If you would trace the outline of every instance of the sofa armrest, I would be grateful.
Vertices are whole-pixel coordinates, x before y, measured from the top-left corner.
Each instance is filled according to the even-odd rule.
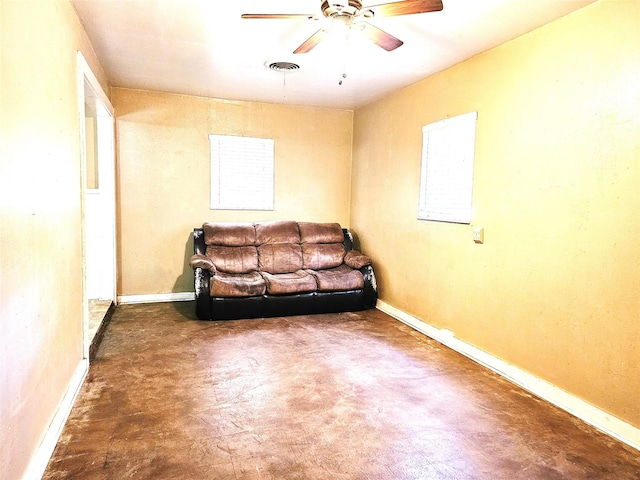
[[[200,268],[207,270],[212,274],[210,275],[215,275],[216,271],[217,271],[215,266],[213,262],[210,258],[205,255],[200,254],[196,254],[191,257],[190,261],[190,265],[195,269]]]
[[[350,267],[355,269],[359,269],[367,265],[371,265],[372,261],[368,256],[362,254],[358,251],[354,250],[350,250],[344,257],[344,263]]]

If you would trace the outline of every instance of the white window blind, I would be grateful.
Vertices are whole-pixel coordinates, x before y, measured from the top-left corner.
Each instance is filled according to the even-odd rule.
[[[418,219],[460,223],[471,223],[473,175],[477,112],[472,112],[423,126],[423,135],[421,175]]]
[[[249,137],[218,135],[209,135],[211,151],[211,209],[244,210],[274,210],[274,140]]]

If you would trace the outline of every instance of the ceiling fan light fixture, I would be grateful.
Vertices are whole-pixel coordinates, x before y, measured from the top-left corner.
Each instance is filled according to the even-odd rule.
[[[343,30],[348,40],[350,27],[357,24],[364,24],[361,29],[369,40],[385,50],[393,51],[404,43],[399,39],[366,21],[375,17],[392,17],[439,11],[443,9],[442,0],[398,0],[373,6],[363,9],[361,0],[321,0],[321,9],[323,16],[330,21],[329,27],[323,27],[318,30],[293,51],[294,54],[308,53],[317,46],[330,30]],[[241,18],[269,18],[273,19],[305,17],[309,19],[319,19],[316,15],[298,14],[243,14]]]
[[[338,1],[332,1],[324,0],[321,5],[321,10],[324,16],[328,18],[339,16],[346,16],[351,17],[355,16],[362,7],[362,3],[358,0]]]

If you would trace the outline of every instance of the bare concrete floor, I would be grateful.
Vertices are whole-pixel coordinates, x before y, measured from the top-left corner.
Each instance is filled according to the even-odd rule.
[[[117,306],[83,388],[43,479],[476,479],[640,479],[640,453],[529,394],[469,360],[378,311],[221,322],[194,321],[193,302]]]

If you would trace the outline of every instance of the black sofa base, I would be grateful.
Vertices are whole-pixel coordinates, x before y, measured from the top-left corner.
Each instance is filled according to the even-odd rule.
[[[309,314],[332,313],[348,311],[357,311],[374,308],[376,299],[366,295],[364,290],[352,290],[350,291],[328,292],[314,292],[302,294],[277,296],[265,295],[257,297],[235,298],[218,298],[214,297],[204,298],[201,304],[201,309],[196,311],[198,318],[202,320],[231,320],[235,319],[285,316]]]

